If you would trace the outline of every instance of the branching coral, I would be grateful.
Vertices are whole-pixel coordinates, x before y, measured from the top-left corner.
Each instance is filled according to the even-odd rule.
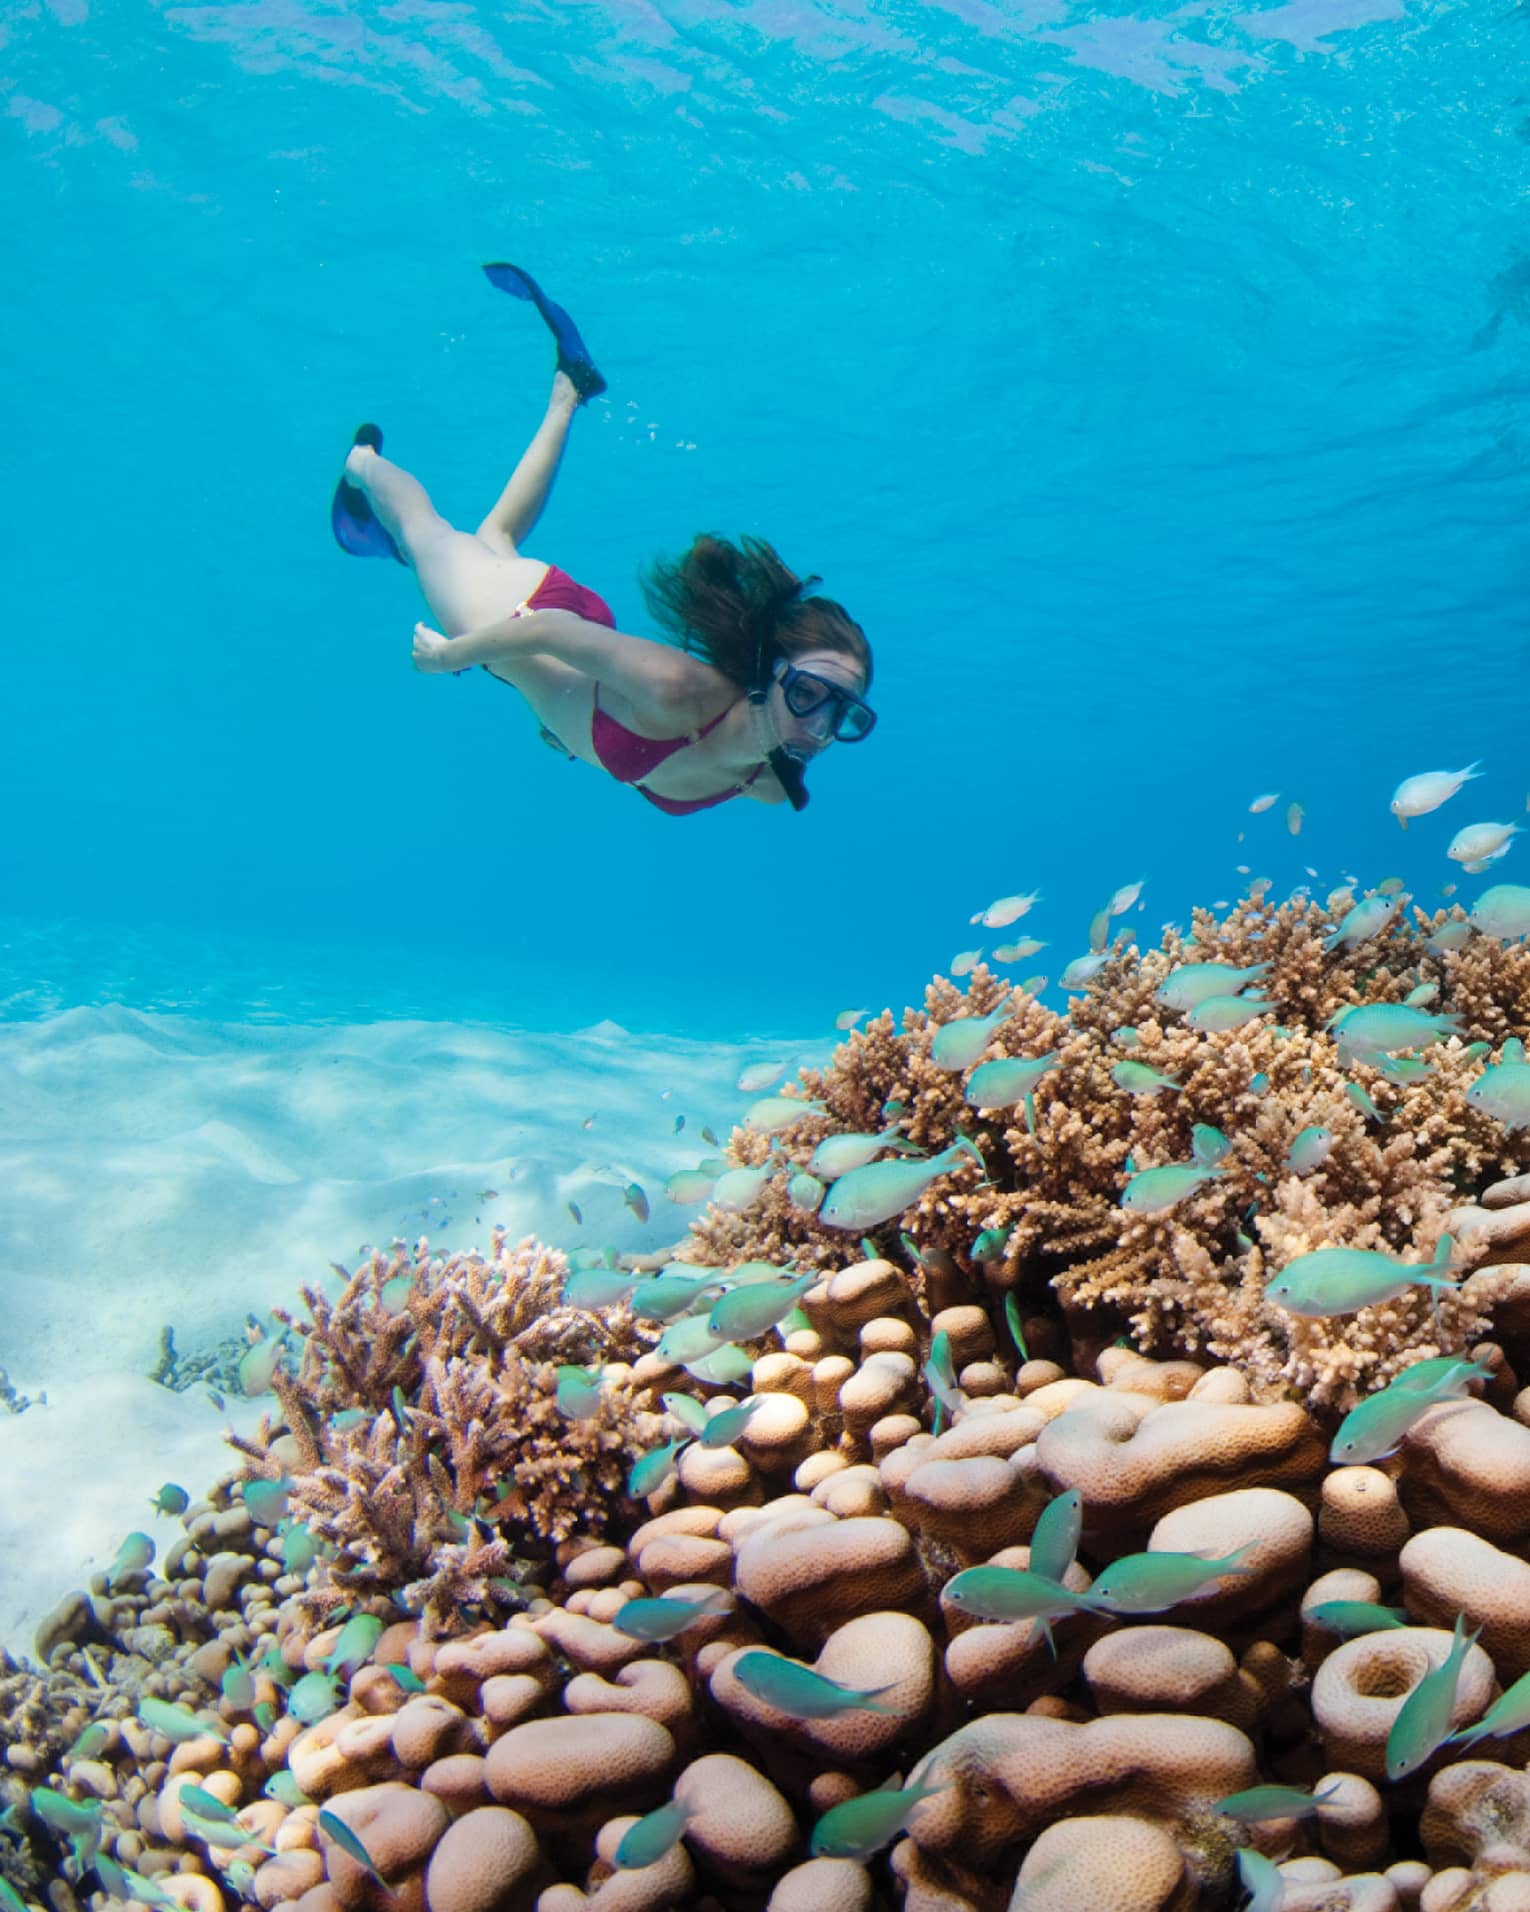
[[[496,1234],[489,1256],[431,1257],[425,1247],[374,1254],[350,1277],[336,1302],[307,1288],[308,1320],[280,1317],[304,1342],[299,1367],[275,1377],[283,1423],[266,1420],[255,1440],[233,1439],[255,1475],[290,1478],[290,1510],[330,1551],[327,1564],[303,1598],[317,1614],[356,1594],[384,1596],[403,1588],[433,1633],[450,1631],[462,1615],[517,1607],[529,1553],[579,1534],[598,1535],[621,1498],[630,1463],[663,1431],[661,1418],[643,1408],[626,1359],[645,1346],[639,1325],[561,1306],[565,1258],[531,1240],[510,1251]],[[595,1412],[574,1420],[556,1406],[556,1362],[605,1362],[605,1380]]]
[[[1050,1282],[1067,1319],[1095,1339],[1125,1327],[1144,1350],[1206,1355],[1238,1365],[1262,1398],[1297,1392],[1319,1405],[1346,1406],[1415,1359],[1469,1346],[1487,1330],[1492,1304],[1511,1278],[1485,1274],[1435,1303],[1422,1292],[1336,1320],[1302,1321],[1264,1302],[1266,1282],[1293,1257],[1323,1245],[1371,1247],[1417,1262],[1431,1258],[1450,1210],[1494,1178],[1530,1167],[1530,1144],[1470,1108],[1465,1093],[1483,1066],[1470,1044],[1494,1044],[1530,1023],[1530,952],[1479,937],[1457,951],[1427,941],[1449,918],[1400,911],[1382,933],[1352,948],[1327,946],[1353,897],[1340,891],[1324,905],[1301,894],[1277,906],[1253,896],[1221,917],[1197,910],[1189,937],[1170,929],[1157,950],[1118,945],[1091,986],[1062,1017],[978,967],[965,993],[939,979],[898,1031],[887,1013],[847,1040],[826,1070],[805,1072],[801,1087],[847,1129],[877,1131],[895,1117],[909,1139],[935,1150],[966,1132],[984,1153],[987,1179],[964,1167],[935,1182],[901,1222],[926,1259],[937,1250],[990,1295]],[[745,1215],[707,1213],[686,1254],[706,1262],[754,1257],[829,1268],[844,1260],[845,1237],[792,1205],[780,1175]],[[937,1067],[929,1052],[936,1028],[960,1016],[989,1014],[1007,1000],[1014,1005],[985,1054],[1057,1057],[1022,1110],[980,1111],[963,1100],[963,1075]],[[1343,1058],[1329,1026],[1340,1012],[1359,1003],[1396,1002],[1432,985],[1431,1009],[1456,1015],[1461,1030],[1410,1068]],[[1268,965],[1260,984],[1273,1009],[1223,1033],[1200,1034],[1156,997],[1171,969],[1188,962]],[[1191,1159],[1195,1123],[1220,1128],[1231,1144],[1216,1176],[1167,1214],[1135,1216],[1119,1201],[1130,1172]],[[1333,1136],[1327,1161],[1305,1177],[1289,1165],[1292,1142],[1314,1124]],[[780,1160],[802,1165],[822,1135],[822,1123],[801,1123],[772,1138]],[[1179,1087],[1133,1095],[1111,1073],[1124,1060],[1148,1064]],[[982,1231],[1004,1232],[1003,1255],[976,1265],[970,1250]],[[732,1144],[740,1161],[766,1160],[764,1139],[741,1131]],[[897,1256],[896,1225],[872,1232],[881,1251]]]

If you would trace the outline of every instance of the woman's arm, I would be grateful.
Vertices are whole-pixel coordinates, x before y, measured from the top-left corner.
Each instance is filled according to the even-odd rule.
[[[512,663],[518,657],[545,656],[575,668],[627,701],[639,722],[651,722],[659,729],[694,729],[727,681],[712,667],[665,644],[619,632],[567,610],[551,609],[510,616],[456,638],[446,638],[422,625],[416,627],[414,661],[419,669],[434,672],[455,671],[475,664]]]

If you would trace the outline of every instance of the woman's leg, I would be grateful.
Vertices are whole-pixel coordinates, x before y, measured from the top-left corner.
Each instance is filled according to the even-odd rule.
[[[477,537],[503,556],[513,556],[539,519],[547,501],[562,458],[573,416],[581,400],[573,384],[563,372],[556,372],[547,410],[542,422],[491,511],[478,528]]]
[[[346,477],[364,491],[376,515],[414,571],[434,623],[448,635],[457,635],[501,618],[536,587],[547,568],[541,562],[518,558],[512,549],[496,548],[474,535],[456,530],[436,511],[421,482],[367,445],[354,445],[345,463]]]

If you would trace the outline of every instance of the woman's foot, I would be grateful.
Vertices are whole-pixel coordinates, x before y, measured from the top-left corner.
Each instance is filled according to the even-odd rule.
[[[607,390],[607,382],[597,369],[575,324],[568,312],[547,297],[535,280],[522,269],[506,262],[484,264],[483,271],[495,287],[515,297],[532,303],[553,335],[558,350],[557,367],[573,387],[581,403]]]
[[[377,425],[364,424],[358,429],[332,500],[331,521],[333,536],[347,554],[362,557],[391,558],[402,564],[406,562],[390,535],[376,517],[365,489],[366,475],[380,452],[383,434]]]

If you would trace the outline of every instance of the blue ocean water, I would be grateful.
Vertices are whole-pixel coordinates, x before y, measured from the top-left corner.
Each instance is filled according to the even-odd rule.
[[[1146,928],[1239,889],[1238,864],[1277,883],[1404,874],[1423,900],[1452,875],[1442,816],[1399,836],[1385,799],[1406,772],[1487,759],[1472,815],[1512,817],[1525,808],[1519,737],[1526,638],[1527,11],[1504,0],[1327,0],[1137,7],[1058,0],[518,0],[518,4],[14,0],[1,12],[8,600],[3,891],[11,1013],[113,995],[125,948],[182,981],[254,967],[305,978],[291,1014],[399,998],[402,1011],[569,1028],[602,1018],[695,1036],[824,1026],[847,1004],[902,1004],[978,934],[967,919],[994,895],[1033,888],[1054,975],[1113,886],[1146,876]],[[880,729],[817,766],[805,815],[740,803],[681,821],[540,748],[513,695],[484,678],[421,678],[409,665],[413,591],[397,568],[345,559],[328,536],[327,498],[355,422],[375,416],[451,517],[476,522],[542,412],[551,354],[533,315],[485,286],[480,259],[515,258],[573,309],[612,385],[584,414],[535,550],[608,596],[624,629],[645,630],[636,572],[701,529],[763,534],[849,606],[875,642]]]

